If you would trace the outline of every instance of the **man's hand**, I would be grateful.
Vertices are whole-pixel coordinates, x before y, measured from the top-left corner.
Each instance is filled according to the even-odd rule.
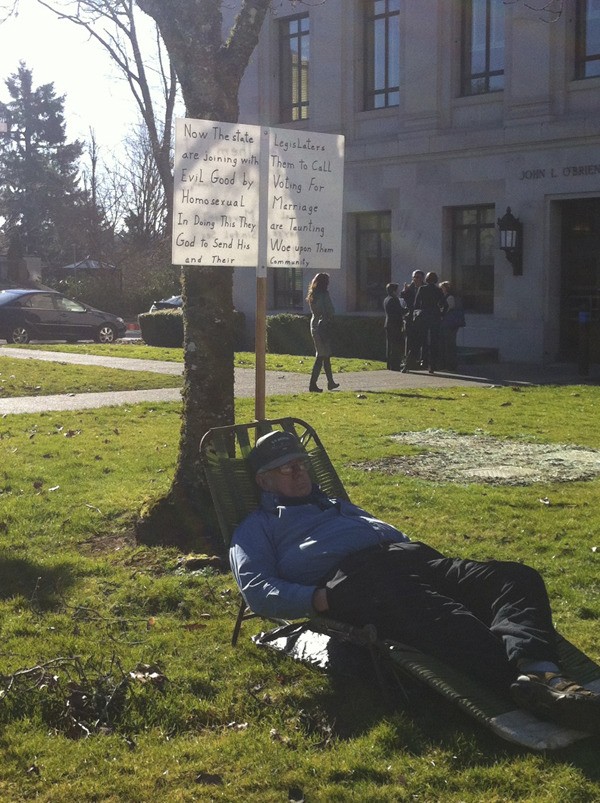
[[[327,593],[325,588],[318,588],[313,592],[312,603],[313,607],[318,613],[322,613],[328,611],[329,609],[327,597]]]

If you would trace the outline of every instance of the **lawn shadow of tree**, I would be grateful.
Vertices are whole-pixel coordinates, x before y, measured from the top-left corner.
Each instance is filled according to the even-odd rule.
[[[71,564],[63,562],[52,565],[46,565],[19,558],[12,558],[0,555],[0,600],[6,600],[16,597],[22,597],[28,601],[30,605],[44,611],[54,609],[63,603],[63,596],[66,589],[73,585],[75,579],[74,568]]]

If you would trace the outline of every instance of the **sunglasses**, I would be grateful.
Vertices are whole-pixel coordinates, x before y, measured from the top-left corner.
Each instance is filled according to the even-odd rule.
[[[310,460],[306,458],[291,461],[273,470],[285,476],[291,475],[296,472],[310,471]]]

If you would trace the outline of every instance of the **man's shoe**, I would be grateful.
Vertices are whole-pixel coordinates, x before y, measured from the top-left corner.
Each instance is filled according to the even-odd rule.
[[[321,388],[319,386],[315,384],[311,384],[309,387],[309,391],[311,392],[315,392],[319,393],[323,392]]]
[[[556,673],[547,672],[522,675],[511,685],[512,697],[518,706],[544,719],[548,719],[570,728],[596,733],[600,733],[600,695],[585,688],[575,682]]]
[[[337,383],[334,381],[329,381],[327,386],[329,391],[336,389],[340,387],[339,383]]]

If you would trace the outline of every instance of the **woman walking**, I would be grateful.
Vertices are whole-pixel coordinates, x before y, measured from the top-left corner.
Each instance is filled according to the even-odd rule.
[[[322,368],[325,372],[329,391],[340,386],[334,381],[331,366],[332,344],[331,346],[332,327],[335,311],[328,292],[329,275],[325,273],[318,273],[311,281],[306,299],[309,305],[311,313],[310,331],[315,347],[316,356],[312,371],[309,388],[310,392],[322,392],[321,388],[316,384]]]

